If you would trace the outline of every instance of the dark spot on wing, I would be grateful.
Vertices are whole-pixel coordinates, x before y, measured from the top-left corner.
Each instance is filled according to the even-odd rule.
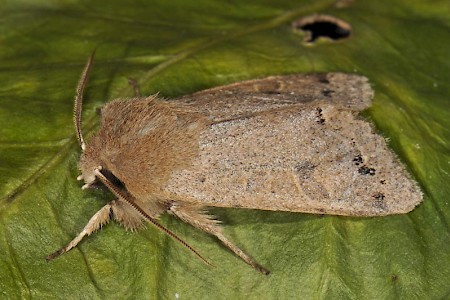
[[[371,196],[377,200],[383,200],[385,199],[385,195],[383,193],[379,192],[375,194],[376,195]]]
[[[359,165],[363,163],[363,160],[361,155],[360,154],[356,156],[353,160],[354,164],[358,166]]]
[[[366,166],[361,166],[358,170],[358,172],[362,175],[371,175],[371,176],[375,175],[376,171],[374,168],[370,168]]]
[[[323,88],[322,93],[325,97],[331,97],[331,94],[335,92],[334,91],[329,89],[324,89]]]
[[[385,197],[385,196],[383,193],[379,192],[371,196],[374,198],[373,206],[381,211],[387,210],[386,209],[386,202],[384,201]]]
[[[320,124],[324,124],[325,122],[325,120],[322,113],[323,110],[320,108],[316,108],[317,119],[317,123]]]

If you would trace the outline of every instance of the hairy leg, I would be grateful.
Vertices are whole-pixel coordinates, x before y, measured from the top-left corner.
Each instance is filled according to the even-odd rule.
[[[213,216],[206,214],[203,208],[195,206],[179,204],[174,204],[169,208],[168,212],[176,216],[185,222],[208,233],[217,237],[221,242],[238,256],[245,262],[257,270],[266,275],[267,275],[271,272],[259,264],[224,236],[221,229],[218,225],[219,221],[213,219]]]
[[[114,206],[114,201],[111,201],[100,209],[89,221],[80,234],[65,246],[53,253],[47,256],[46,259],[48,261],[52,260],[67,252],[73,248],[76,247],[79,242],[87,235],[89,235],[100,228],[110,220],[111,216],[111,211],[113,204]]]

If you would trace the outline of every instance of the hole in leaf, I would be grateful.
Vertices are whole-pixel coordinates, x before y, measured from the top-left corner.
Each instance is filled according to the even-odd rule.
[[[351,25],[343,21],[332,16],[326,15],[319,15],[314,15],[305,17],[293,22],[292,25],[294,31],[299,31],[305,34],[305,38],[304,39],[305,43],[311,44],[315,42],[318,38],[324,38],[332,40],[338,40],[348,38],[351,34],[352,30]]]

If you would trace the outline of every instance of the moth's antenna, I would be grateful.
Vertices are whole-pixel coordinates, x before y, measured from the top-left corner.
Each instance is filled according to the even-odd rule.
[[[77,87],[76,92],[74,108],[74,118],[75,128],[78,140],[82,149],[85,150],[86,146],[82,135],[81,126],[82,99],[84,90],[88,77],[92,64],[95,54],[95,49],[89,58],[85,67],[83,71]]]
[[[180,238],[174,233],[159,223],[152,217],[145,212],[140,206],[138,206],[130,196],[124,193],[110,182],[101,172],[102,167],[97,167],[94,172],[97,178],[117,196],[125,201],[135,209],[149,222],[166,234],[179,242],[187,248],[203,261],[206,264],[212,266],[206,259],[191,246]]]

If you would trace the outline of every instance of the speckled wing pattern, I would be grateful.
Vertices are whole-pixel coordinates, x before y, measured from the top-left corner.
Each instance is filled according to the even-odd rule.
[[[163,189],[173,199],[207,206],[257,209],[354,216],[379,216],[409,212],[422,201],[422,194],[417,184],[410,176],[394,154],[389,150],[383,137],[377,134],[370,123],[358,116],[359,112],[370,107],[373,92],[366,78],[358,75],[335,73],[277,76],[247,81],[203,91],[174,100],[179,104],[206,114],[212,123],[201,133],[199,142],[200,150],[190,167],[174,171]]]

